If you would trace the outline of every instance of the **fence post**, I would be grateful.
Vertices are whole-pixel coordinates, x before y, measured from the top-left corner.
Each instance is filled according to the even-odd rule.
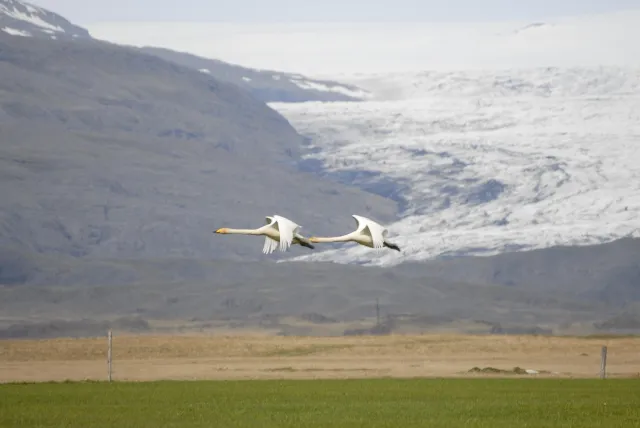
[[[605,380],[606,376],[606,370],[607,350],[607,346],[603,346],[601,350],[601,357],[600,378]]]
[[[112,380],[112,332],[110,329],[108,332],[108,353],[107,357],[108,367],[108,381],[111,382]]]

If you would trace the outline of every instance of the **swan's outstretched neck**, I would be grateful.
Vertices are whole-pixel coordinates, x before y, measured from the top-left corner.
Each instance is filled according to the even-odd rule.
[[[241,229],[225,228],[221,228],[217,230],[213,233],[226,234],[236,234],[255,235],[259,235],[263,232],[259,229]]]
[[[342,242],[346,242],[352,240],[352,234],[347,234],[349,235],[345,235],[336,237],[311,237],[310,236],[309,241],[315,243],[321,243]]]

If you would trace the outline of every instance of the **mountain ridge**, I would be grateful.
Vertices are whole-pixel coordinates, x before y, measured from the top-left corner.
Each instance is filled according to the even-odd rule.
[[[344,101],[359,101],[368,99],[372,96],[370,92],[354,85],[325,80],[311,79],[300,74],[274,71],[275,70],[258,70],[227,63],[220,60],[205,58],[188,53],[157,47],[144,46],[139,48],[143,51],[211,75],[221,80],[233,83],[248,90],[257,98],[266,102],[303,102],[314,101],[321,102]]]

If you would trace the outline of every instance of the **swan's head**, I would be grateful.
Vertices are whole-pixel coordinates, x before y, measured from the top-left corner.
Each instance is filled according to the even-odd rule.
[[[228,233],[228,229],[226,228],[220,228],[218,229],[213,233],[224,234]]]

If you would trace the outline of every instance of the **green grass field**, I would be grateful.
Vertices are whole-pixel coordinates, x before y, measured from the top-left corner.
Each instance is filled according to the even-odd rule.
[[[0,427],[116,427],[120,428],[251,427],[261,428],[278,427],[383,427],[396,428],[419,427],[485,427],[489,428],[540,427],[640,427],[640,380],[626,379],[588,380],[524,379],[406,379],[375,379],[371,380],[228,381],[122,383],[52,383],[0,385]]]

